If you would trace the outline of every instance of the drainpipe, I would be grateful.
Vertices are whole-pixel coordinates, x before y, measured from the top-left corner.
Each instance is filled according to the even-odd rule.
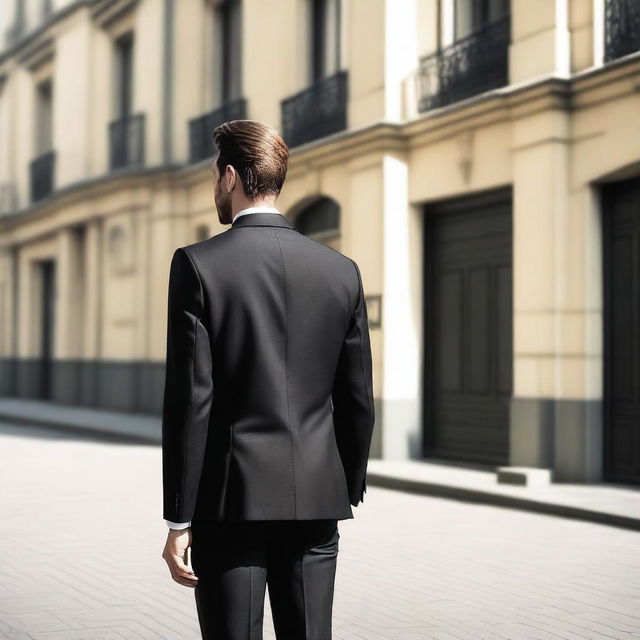
[[[164,7],[163,28],[164,32],[163,61],[163,87],[162,110],[163,142],[163,164],[167,165],[171,163],[172,159],[172,132],[173,76],[173,66],[174,32],[173,28],[174,16],[174,0],[164,0]]]

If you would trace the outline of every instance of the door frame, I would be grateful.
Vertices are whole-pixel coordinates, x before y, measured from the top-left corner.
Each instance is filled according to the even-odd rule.
[[[612,226],[610,201],[608,197],[610,193],[620,189],[640,189],[640,176],[633,177],[601,184],[599,190],[599,200],[602,246],[602,342],[603,391],[602,400],[602,479],[609,482],[626,483],[635,485],[640,484],[640,478],[633,478],[615,473],[612,469],[610,457],[611,453],[611,420],[613,406],[611,392],[611,374],[613,365],[611,360],[612,316],[612,295],[610,262],[611,258]]]
[[[423,208],[423,285],[422,289],[423,301],[423,346],[422,350],[423,372],[421,383],[422,399],[421,411],[422,415],[422,457],[449,464],[462,464],[466,466],[493,470],[495,465],[473,462],[464,462],[430,457],[435,427],[435,419],[433,414],[434,396],[433,380],[434,354],[431,342],[435,321],[433,304],[428,303],[433,299],[434,280],[435,272],[432,259],[434,242],[432,224],[435,217],[463,212],[468,208],[510,202],[513,217],[513,185],[508,185],[463,196],[452,196],[427,203]]]

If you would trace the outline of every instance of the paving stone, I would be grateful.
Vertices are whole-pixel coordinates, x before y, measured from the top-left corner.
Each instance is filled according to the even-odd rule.
[[[335,640],[611,640],[640,640],[640,545],[637,531],[500,507],[402,492],[371,486],[365,503],[354,509],[355,520],[340,521],[341,542],[336,581],[333,630]],[[167,532],[161,513],[161,449],[156,445],[104,442],[37,428],[0,424],[0,506],[5,517],[0,520],[0,534],[5,552],[0,559],[0,640],[189,640],[200,637],[193,591],[172,582],[161,554]],[[275,638],[266,592],[264,638]]]

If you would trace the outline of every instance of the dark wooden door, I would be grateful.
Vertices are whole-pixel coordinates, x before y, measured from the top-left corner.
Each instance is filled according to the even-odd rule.
[[[429,208],[425,221],[425,372],[424,382],[425,456],[496,465],[508,463],[509,445],[509,405],[512,392],[512,215],[511,192],[502,190],[491,194],[460,200]]]
[[[53,390],[52,381],[54,357],[55,313],[56,285],[56,275],[55,262],[51,260],[45,260],[40,265],[42,278],[40,331],[41,335],[40,370],[40,386],[39,397],[43,399],[51,399]]]
[[[635,483],[640,483],[640,178],[606,185],[602,191],[603,233],[604,321],[604,449],[603,474],[605,479]]]

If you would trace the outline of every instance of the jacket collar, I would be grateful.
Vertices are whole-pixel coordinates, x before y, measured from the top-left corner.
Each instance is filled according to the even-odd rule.
[[[281,227],[295,229],[291,222],[282,214],[277,214],[270,212],[256,212],[239,216],[238,216],[232,224],[231,228],[264,226],[275,227]]]

